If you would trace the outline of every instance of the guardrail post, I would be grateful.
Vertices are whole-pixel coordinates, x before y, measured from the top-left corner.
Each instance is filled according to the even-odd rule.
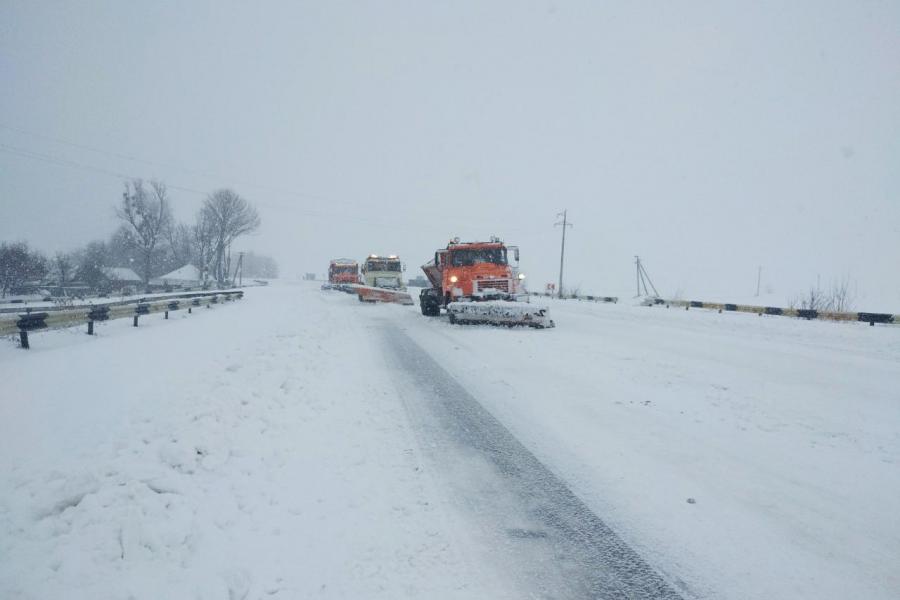
[[[135,308],[135,314],[133,324],[134,328],[138,326],[138,315],[146,315],[150,313],[150,305],[145,303],[138,303]]]
[[[94,335],[94,321],[105,321],[109,319],[109,306],[93,306],[87,315],[88,321],[88,329],[87,331],[88,335]]]
[[[19,330],[20,342],[21,348],[26,349],[30,348],[28,332],[32,330],[45,329],[47,326],[45,321],[49,313],[44,312],[36,313],[29,311],[24,314],[20,314],[17,322],[17,326]]]

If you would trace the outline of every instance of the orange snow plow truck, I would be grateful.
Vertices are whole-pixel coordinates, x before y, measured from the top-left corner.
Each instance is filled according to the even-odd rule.
[[[457,237],[448,243],[447,247],[436,252],[434,258],[421,267],[433,287],[421,291],[419,299],[422,314],[426,316],[439,316],[442,308],[446,310],[450,323],[471,324],[521,325],[539,328],[554,327],[547,308],[530,304],[527,295],[520,293],[524,275],[518,271],[519,252],[517,247],[507,246],[498,238],[493,237],[487,242],[462,243]],[[516,265],[510,264],[511,257]]]
[[[360,283],[359,266],[355,260],[342,258],[330,260],[328,272],[328,281],[322,285],[322,289],[336,289],[348,292],[352,292],[351,286],[353,286]]]

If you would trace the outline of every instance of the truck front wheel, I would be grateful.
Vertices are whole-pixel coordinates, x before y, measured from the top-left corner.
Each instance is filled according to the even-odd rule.
[[[421,313],[425,316],[434,317],[440,315],[440,304],[436,295],[430,290],[423,290],[420,294],[420,305]]]

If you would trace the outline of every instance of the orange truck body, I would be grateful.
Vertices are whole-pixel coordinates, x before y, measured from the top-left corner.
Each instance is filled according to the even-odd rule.
[[[518,250],[514,247],[508,247],[502,242],[496,239],[489,242],[462,243],[457,240],[451,241],[446,248],[437,251],[433,260],[422,267],[433,287],[420,293],[420,302],[423,308],[423,314],[434,313],[436,303],[438,307],[445,307],[452,302],[462,300],[482,300],[512,297],[519,293],[520,285],[517,269],[510,265],[509,254],[511,249],[517,262]]]
[[[356,284],[360,283],[359,270],[359,266],[357,262],[351,259],[335,259],[330,261],[328,275],[328,279],[329,283],[335,285],[352,284]]]

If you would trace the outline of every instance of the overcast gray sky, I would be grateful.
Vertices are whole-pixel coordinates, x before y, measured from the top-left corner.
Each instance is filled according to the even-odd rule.
[[[264,227],[240,246],[274,255],[288,278],[306,271],[324,272],[329,257],[397,252],[408,261],[411,273],[451,236],[477,240],[494,234],[520,246],[533,289],[557,278],[560,230],[553,227],[556,213],[566,207],[574,224],[567,245],[566,279],[586,292],[633,294],[633,255],[641,254],[660,292],[702,299],[753,296],[758,265],[763,265],[763,284],[786,298],[813,283],[847,275],[856,283],[863,310],[900,310],[900,2],[420,2],[2,2],[0,6],[0,240],[26,239],[44,250],[70,249],[112,232],[122,175],[162,179],[171,186],[178,218],[191,219],[206,191],[230,185],[260,208]]]

